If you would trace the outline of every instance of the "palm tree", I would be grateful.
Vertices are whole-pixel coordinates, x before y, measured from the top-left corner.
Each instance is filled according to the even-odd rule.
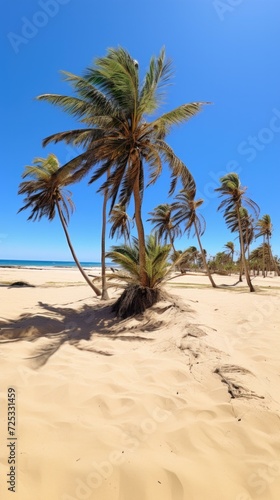
[[[258,247],[253,250],[250,255],[250,261],[251,267],[253,270],[255,275],[255,271],[257,271],[257,275],[259,275],[260,269],[264,269],[268,264],[270,260],[270,254],[269,249],[267,245],[267,243],[265,243]]]
[[[232,172],[220,178],[221,186],[214,190],[220,193],[220,197],[224,197],[218,208],[218,210],[224,209],[224,214],[226,222],[230,215],[231,221],[233,215],[236,221],[237,221],[240,241],[241,261],[245,274],[247,283],[251,292],[255,291],[251,281],[245,255],[244,227],[242,229],[242,213],[244,217],[244,207],[242,206],[242,202],[252,209],[256,213],[258,213],[258,206],[254,201],[244,196],[247,188],[241,186],[241,183],[238,174]]]
[[[268,214],[264,214],[262,218],[258,220],[256,226],[258,230],[256,237],[257,238],[261,236],[263,237],[263,247],[265,247],[266,243],[269,250],[270,257],[269,262],[273,262],[272,252],[271,250],[270,239],[272,235],[272,231],[273,229],[272,225],[271,218]],[[266,275],[265,268],[265,262],[264,258],[265,254],[265,251],[263,251],[263,277],[267,276]]]
[[[144,312],[146,308],[151,306],[163,297],[162,292],[162,285],[168,278],[174,266],[170,266],[168,262],[171,246],[160,244],[156,235],[149,235],[146,239],[146,244],[145,248],[146,256],[146,269],[148,280],[148,287],[141,287],[141,296],[139,293],[140,269],[139,262],[139,243],[137,238],[133,238],[132,245],[125,244],[113,246],[107,255],[112,261],[120,266],[121,270],[113,276],[114,282],[112,286],[116,286],[115,279],[121,281],[120,287],[126,287],[124,292],[113,306],[113,310],[118,317],[125,318],[135,313],[135,302],[136,300],[138,313]]]
[[[213,288],[217,287],[214,281],[207,263],[205,253],[201,243],[201,239],[200,238],[204,233],[206,226],[205,220],[203,216],[197,213],[197,209],[202,205],[203,201],[202,199],[195,200],[196,190],[195,182],[193,180],[174,198],[178,201],[173,204],[173,209],[178,212],[174,214],[174,221],[178,224],[183,223],[185,226],[184,231],[189,235],[192,228],[194,228],[200,250],[201,256],[205,270]]]
[[[124,238],[125,244],[130,243],[130,236],[131,228],[130,228],[132,220],[129,216],[126,211],[126,207],[124,205],[116,204],[112,209],[110,214],[109,221],[111,225],[110,234],[109,233],[110,238],[114,238],[115,235],[117,239]]]
[[[229,256],[230,255],[232,263],[233,263],[233,260],[235,251],[235,247],[233,242],[230,241],[228,242],[224,245],[224,249],[225,247],[228,251]]]
[[[189,255],[189,258],[192,265],[196,266],[197,264],[198,259],[200,254],[196,247],[197,246],[189,246],[186,251],[187,255]]]
[[[168,239],[176,255],[176,250],[174,246],[174,242],[175,238],[181,235],[181,231],[179,226],[174,224],[172,217],[172,206],[166,203],[158,205],[153,211],[148,213],[153,217],[148,219],[154,226],[154,231],[158,232],[158,237],[163,240],[164,244],[167,244]]]
[[[85,151],[64,166],[67,172],[71,172],[73,182],[79,180],[94,167],[96,168],[90,182],[97,180],[110,169],[110,174],[99,190],[108,189],[108,195],[111,200],[111,209],[117,200],[121,204],[127,205],[133,196],[135,219],[139,245],[140,287],[147,287],[149,282],[146,267],[145,235],[142,217],[142,205],[145,179],[144,164],[149,165],[149,184],[153,184],[161,173],[164,163],[171,168],[171,181],[170,194],[173,193],[178,179],[182,180],[183,185],[187,184],[191,176],[187,168],[166,142],[165,139],[172,126],[185,122],[200,111],[204,103],[196,102],[182,105],[147,122],[148,116],[154,114],[162,101],[164,87],[169,82],[171,67],[170,61],[166,61],[163,49],[158,57],[152,57],[150,64],[142,85],[139,84],[138,63],[122,48],[111,48],[105,57],[96,59],[95,66],[90,67],[82,77],[65,72],[66,80],[72,85],[77,97],[53,94],[44,94],[37,98],[59,106],[82,123],[83,128],[54,134],[44,140],[44,144],[61,141],[84,147]]]
[[[98,296],[101,294],[100,290],[93,284],[84,271],[78,260],[71,242],[67,228],[67,224],[69,220],[70,214],[74,210],[74,205],[69,191],[63,191],[62,187],[70,184],[65,171],[60,170],[59,161],[55,155],[49,154],[46,159],[37,157],[33,160],[34,165],[26,166],[22,178],[29,178],[29,180],[21,182],[19,189],[19,194],[25,194],[24,205],[18,212],[27,209],[31,209],[31,213],[27,220],[39,220],[45,215],[49,221],[53,220],[57,211],[65,234],[70,251],[77,266],[86,281]]]
[[[245,255],[247,251],[248,261],[249,266],[250,254],[250,245],[254,238],[254,220],[245,207],[241,206],[239,210],[239,215],[240,215],[243,238]],[[239,232],[239,224],[237,214],[235,210],[229,210],[225,215],[225,220],[228,227],[232,232]],[[243,263],[241,258],[240,262],[239,281],[242,282],[243,267]],[[241,243],[240,238],[238,235],[239,240],[240,252],[241,256]]]

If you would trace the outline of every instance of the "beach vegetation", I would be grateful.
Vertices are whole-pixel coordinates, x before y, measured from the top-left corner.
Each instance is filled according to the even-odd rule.
[[[257,233],[256,234],[256,238],[263,237],[263,252],[262,273],[263,277],[266,277],[268,268],[270,271],[273,265],[275,271],[275,263],[273,257],[271,248],[270,239],[272,235],[273,229],[271,218],[269,214],[265,214],[257,221],[256,226]],[[268,257],[268,259],[265,258]],[[268,260],[268,262],[265,261]]]
[[[125,318],[129,316],[141,313],[163,298],[163,293],[162,288],[174,269],[174,266],[169,264],[169,257],[171,249],[171,245],[167,244],[160,244],[158,237],[154,234],[146,236],[145,249],[145,271],[147,278],[146,286],[142,286],[141,281],[141,271],[139,263],[139,253],[140,251],[138,238],[132,237],[132,244],[113,245],[111,250],[107,253],[107,257],[119,267],[118,272],[113,275],[114,285],[117,278],[120,287],[125,289],[113,306],[113,310],[118,317]]]
[[[152,57],[143,82],[139,81],[139,65],[124,48],[109,48],[107,55],[96,59],[94,64],[87,69],[82,77],[64,71],[65,80],[74,88],[75,96],[48,94],[38,96],[38,100],[43,100],[60,107],[66,112],[76,118],[81,124],[82,128],[53,134],[43,141],[43,145],[63,141],[76,147],[82,147],[84,151],[61,167],[73,183],[81,179],[93,169],[89,183],[94,182],[108,174],[99,191],[106,194],[111,201],[110,212],[116,203],[127,206],[133,198],[134,216],[138,242],[139,288],[139,296],[143,296],[143,289],[150,293],[150,280],[147,269],[146,258],[145,234],[142,216],[142,205],[145,187],[155,183],[165,166],[170,167],[171,179],[169,194],[173,194],[179,179],[185,187],[192,177],[188,169],[165,140],[167,135],[174,126],[185,122],[198,113],[206,102],[193,102],[181,105],[161,115],[157,112],[164,98],[166,89],[171,77],[171,61],[166,59],[164,50],[156,57]]]
[[[157,233],[159,238],[165,245],[169,241],[172,247],[174,254],[176,254],[176,250],[174,244],[175,238],[181,236],[181,230],[178,224],[175,224],[172,215],[172,205],[166,203],[158,205],[152,212],[149,212],[149,216],[150,214],[152,218],[146,219],[154,226],[153,231]]]
[[[64,188],[70,183],[66,171],[61,170],[59,162],[57,158],[54,154],[49,154],[47,158],[35,158],[32,165],[26,166],[22,176],[24,181],[20,183],[19,190],[19,195],[25,195],[24,204],[18,211],[31,210],[28,220],[39,220],[44,217],[51,221],[55,218],[56,213],[58,213],[71,254],[78,268],[85,280],[98,297],[102,293],[91,281],[83,269],[78,259],[71,241],[67,227],[70,216],[74,209],[74,204],[71,197],[71,192]]]
[[[111,226],[109,236],[112,240],[115,236],[117,240],[123,238],[126,244],[131,244],[131,228],[133,227],[134,223],[133,219],[129,216],[124,205],[116,204],[111,210],[109,218],[109,222]]]
[[[254,292],[255,290],[250,277],[249,267],[246,258],[246,250],[249,246],[249,230],[246,228],[249,220],[248,213],[244,205],[246,205],[253,211],[256,216],[259,212],[259,207],[254,201],[244,195],[247,189],[248,188],[242,186],[238,174],[234,172],[232,172],[220,178],[221,185],[215,189],[223,199],[219,205],[218,210],[223,210],[226,223],[231,231],[238,231],[238,233],[240,244],[240,259],[242,268],[245,273],[246,279],[250,292]],[[240,274],[242,275],[242,270]]]
[[[193,230],[197,239],[200,251],[199,255],[202,261],[205,270],[212,286],[212,287],[217,288],[208,265],[206,257],[206,253],[202,246],[201,237],[204,233],[206,228],[206,223],[204,217],[196,211],[203,203],[203,199],[195,199],[196,195],[196,185],[193,179],[176,195],[173,205],[173,209],[175,212],[173,217],[176,224],[183,224],[184,231],[189,237],[191,230]]]

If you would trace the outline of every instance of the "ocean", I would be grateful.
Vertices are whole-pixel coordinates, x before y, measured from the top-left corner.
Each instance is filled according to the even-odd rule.
[[[33,260],[8,260],[0,259],[0,267],[38,267],[42,268],[49,267],[76,267],[75,261],[55,261]],[[81,266],[86,268],[97,267],[101,267],[101,262],[80,262]],[[111,265],[106,263],[107,267]]]

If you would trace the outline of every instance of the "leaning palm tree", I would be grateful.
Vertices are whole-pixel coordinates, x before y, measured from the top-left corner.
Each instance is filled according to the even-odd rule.
[[[133,221],[129,216],[126,211],[126,207],[124,205],[116,204],[112,209],[110,214],[109,221],[111,225],[110,233],[109,234],[110,238],[114,238],[115,235],[117,239],[124,238],[125,244],[130,243],[131,224]]]
[[[70,251],[77,266],[85,280],[98,296],[101,294],[100,290],[93,284],[84,271],[79,262],[71,242],[67,228],[67,224],[69,220],[70,214],[74,210],[74,205],[69,191],[64,191],[62,188],[70,183],[65,171],[63,172],[60,168],[58,158],[53,154],[49,154],[46,159],[38,157],[34,159],[32,166],[26,166],[22,177],[29,179],[20,183],[19,190],[19,194],[25,195],[23,208],[22,206],[19,211],[20,212],[26,209],[31,209],[31,213],[27,220],[39,220],[45,215],[50,221],[53,220],[57,211],[65,234]]]
[[[271,249],[270,240],[272,233],[273,228],[272,227],[271,217],[267,214],[265,214],[262,218],[257,221],[256,226],[258,230],[256,235],[256,239],[257,238],[261,236],[263,237],[263,247],[267,246],[269,250],[270,256],[270,262],[273,262],[273,258]],[[264,278],[266,276],[265,269],[265,260],[263,260],[263,276]],[[263,251],[263,259],[265,255],[265,251]]]
[[[113,246],[107,255],[112,261],[120,266],[120,269],[116,275],[112,276],[114,282],[113,286],[116,286],[115,279],[121,282],[120,287],[126,287],[124,292],[113,306],[113,310],[118,317],[125,318],[134,314],[136,308],[139,314],[144,312],[146,308],[151,306],[164,296],[162,290],[162,285],[168,278],[173,268],[168,262],[171,246],[160,244],[156,235],[149,235],[146,239],[145,254],[146,252],[146,271],[148,279],[148,286],[141,288],[141,294],[139,294],[140,269],[139,262],[139,241],[134,237],[131,245],[126,244]]]
[[[197,209],[202,205],[203,201],[202,199],[195,200],[196,190],[195,182],[193,180],[174,198],[177,200],[173,205],[174,211],[178,211],[174,215],[174,221],[178,224],[184,223],[184,230],[189,235],[193,227],[197,239],[203,264],[208,277],[211,283],[212,287],[216,288],[217,286],[214,281],[207,263],[206,255],[201,242],[201,237],[204,233],[206,227],[206,223],[204,218],[201,214],[197,214]]]
[[[254,292],[255,290],[252,284],[245,255],[245,246],[244,235],[242,225],[242,216],[244,216],[244,208],[241,203],[245,204],[253,210],[257,214],[259,210],[258,205],[252,200],[244,196],[247,188],[241,186],[241,183],[238,174],[233,172],[221,177],[220,181],[222,185],[214,190],[220,193],[220,197],[224,197],[218,208],[218,210],[224,209],[225,220],[229,215],[232,221],[232,215],[236,219],[238,226],[240,244],[241,260],[242,265],[245,272],[246,280],[250,290],[250,292]]]
[[[135,220],[139,243],[140,293],[143,286],[147,287],[149,282],[146,267],[145,235],[142,217],[142,205],[145,182],[145,163],[149,166],[149,184],[155,183],[165,164],[171,168],[171,181],[170,194],[173,193],[178,179],[185,185],[191,176],[185,165],[176,155],[165,139],[171,128],[175,125],[185,122],[200,111],[204,103],[198,102],[184,104],[149,121],[148,117],[155,114],[164,96],[164,88],[171,78],[171,62],[167,60],[163,49],[158,57],[152,57],[148,70],[142,84],[139,83],[138,63],[122,48],[111,48],[105,57],[96,59],[95,64],[89,68],[82,77],[68,73],[64,73],[67,81],[73,86],[76,96],[45,94],[37,98],[59,106],[65,111],[79,120],[82,125],[80,129],[56,133],[45,139],[43,144],[61,141],[85,148],[84,152],[68,162],[63,168],[72,175],[72,181],[79,180],[95,166],[90,182],[94,182],[110,170],[110,175],[100,188],[101,191],[107,187],[112,209],[116,202],[127,205],[133,197]]]
[[[176,250],[174,244],[175,238],[181,235],[181,230],[179,226],[174,224],[172,217],[172,205],[166,203],[158,205],[153,211],[148,213],[153,217],[148,219],[154,226],[154,231],[156,231],[159,238],[163,240],[164,244],[167,244],[168,239],[176,255]]]

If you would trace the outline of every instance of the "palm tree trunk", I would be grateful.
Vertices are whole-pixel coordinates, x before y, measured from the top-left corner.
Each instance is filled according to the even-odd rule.
[[[212,287],[217,288],[217,286],[214,281],[213,279],[210,271],[206,260],[205,255],[201,242],[197,225],[195,220],[194,223],[195,231],[199,246],[204,266],[206,270],[206,272],[211,283]]]
[[[265,278],[266,277],[265,272],[265,236],[264,234],[263,241],[263,278]]]
[[[237,215],[238,221],[239,233],[240,241],[241,259],[241,263],[242,263],[245,274],[246,280],[250,290],[250,292],[255,292],[255,289],[252,284],[248,270],[246,262],[245,253],[244,241],[243,237],[241,221],[239,209],[239,207],[237,203],[236,208]]]
[[[67,242],[73,258],[79,270],[88,284],[96,294],[97,296],[101,296],[101,291],[96,287],[95,286],[88,277],[81,266],[76,255],[70,239],[65,221],[60,207],[59,202],[55,203],[57,205],[59,217],[67,240]]]
[[[247,253],[248,269],[249,277],[251,273],[250,264],[250,246],[248,234],[248,230],[246,230],[246,237]]]
[[[172,247],[174,254],[176,254],[176,250],[174,244],[173,238],[172,238],[170,230],[168,228],[168,232],[170,243]]]
[[[139,186],[139,173],[134,184],[133,190],[135,207],[135,221],[138,235],[139,255],[139,269],[140,283],[143,287],[148,285],[148,278],[146,270],[146,258],[145,237],[144,228],[141,215],[141,203],[142,205]]]
[[[242,282],[243,280],[242,276],[243,272],[243,267],[242,256],[241,243],[240,238],[239,236],[240,252],[240,261],[239,278],[239,282]]]
[[[101,300],[108,300],[109,298],[107,287],[106,276],[106,271],[105,256],[106,250],[105,246],[106,230],[107,207],[108,195],[108,189],[106,188],[104,192],[103,204],[102,211],[102,223],[101,246],[101,271],[102,289]],[[110,172],[108,171],[107,175],[107,179],[109,178]]]

